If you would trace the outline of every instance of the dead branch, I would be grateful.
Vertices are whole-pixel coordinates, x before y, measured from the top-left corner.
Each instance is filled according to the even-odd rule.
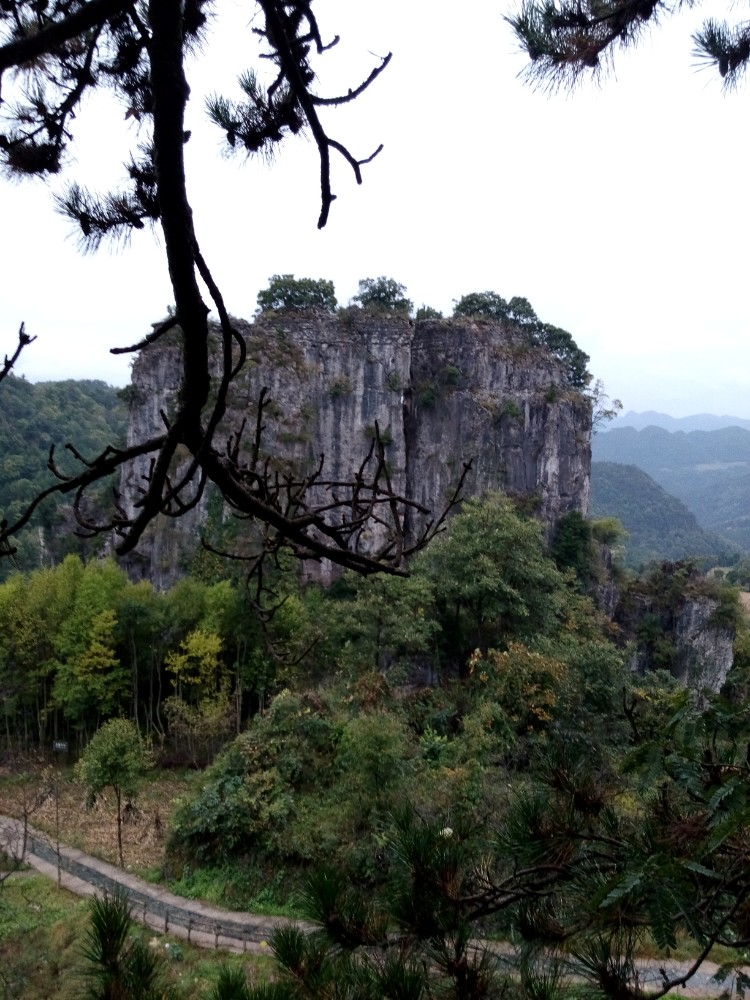
[[[25,323],[22,321],[18,333],[18,343],[12,356],[5,355],[3,367],[0,370],[0,382],[7,377],[18,360],[24,348],[33,342],[37,338],[29,336],[25,331]]]

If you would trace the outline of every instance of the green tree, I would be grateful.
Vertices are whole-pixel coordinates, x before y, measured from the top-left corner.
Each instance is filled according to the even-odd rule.
[[[182,641],[178,651],[170,651],[165,658],[165,667],[176,688],[176,694],[165,699],[164,706],[173,743],[185,752],[195,767],[205,766],[230,736],[232,729],[232,707],[230,697],[230,674],[221,657],[223,643],[221,637],[204,629],[195,629]]]
[[[654,25],[677,9],[662,0],[642,5],[625,0],[615,0],[604,8],[595,0],[524,0],[518,12],[506,18],[531,61],[526,73],[531,81],[556,86],[572,86],[583,74],[598,74],[612,59],[615,48],[636,45],[648,25]],[[742,21],[732,24],[711,18],[693,35],[694,51],[700,61],[717,68],[727,87],[736,85],[743,75],[750,59],[750,22]]]
[[[382,276],[377,278],[366,278],[359,281],[359,293],[353,297],[353,301],[357,303],[364,309],[379,312],[387,312],[405,314],[410,314],[413,309],[413,302],[406,297],[406,287],[391,278]]]
[[[336,654],[341,664],[355,670],[383,669],[432,652],[435,648],[439,625],[435,617],[433,583],[423,574],[412,574],[408,579],[375,577],[356,580],[349,578],[346,582],[352,586],[355,594],[351,600],[331,602],[331,618],[327,627],[337,646]]]
[[[80,733],[84,735],[103,718],[115,714],[126,703],[129,686],[128,671],[117,656],[116,647],[119,640],[117,618],[119,603],[129,586],[126,573],[111,560],[92,562],[82,568],[69,614],[56,636],[55,648],[59,664],[55,678],[53,693],[55,704]]]
[[[110,786],[115,793],[118,853],[120,866],[124,867],[122,839],[122,811],[123,797],[131,799],[135,796],[146,771],[153,763],[151,751],[133,723],[124,719],[114,719],[106,723],[95,733],[77,765],[78,776],[93,796]]]
[[[392,825],[378,841],[379,860],[388,873],[373,897],[365,898],[342,871],[318,870],[309,879],[302,899],[306,916],[318,922],[320,933],[308,936],[295,929],[276,933],[270,942],[277,961],[280,996],[322,998],[330,995],[360,997],[439,995],[464,998],[564,996],[583,989],[614,1000],[656,1000],[685,985],[704,962],[713,945],[722,944],[731,956],[719,975],[737,975],[741,989],[748,985],[744,962],[750,907],[750,865],[747,852],[748,782],[745,758],[749,721],[747,708],[731,708],[717,698],[704,713],[696,711],[683,691],[675,712],[651,732],[653,739],[634,747],[626,762],[627,772],[613,782],[583,748],[560,747],[513,794],[508,808],[495,814],[479,835],[460,815],[424,817],[408,806],[395,812]],[[691,943],[693,958],[684,966],[665,961],[658,982],[644,982],[636,957],[647,943],[667,952],[676,948],[678,937]],[[488,925],[518,942],[517,957],[502,959],[476,942]],[[544,689],[551,665],[532,657],[521,672],[538,692]],[[503,669],[511,701],[526,708],[512,671]],[[384,976],[402,987],[392,994],[384,984]]]
[[[14,734],[26,746],[35,738],[43,744],[55,714],[54,683],[60,665],[58,643],[72,612],[83,573],[83,567],[78,557],[68,556],[58,567],[36,571],[28,575],[16,574],[0,585],[0,685],[4,694],[5,734],[9,744]]]
[[[149,582],[144,580],[128,586],[118,600],[117,611],[120,655],[123,665],[127,664],[130,670],[132,717],[139,728],[142,720],[147,731],[158,730],[158,709],[161,676],[160,672],[165,646],[165,635],[168,630],[164,612],[165,596],[155,591]]]
[[[263,312],[286,310],[297,311],[316,309],[331,313],[336,312],[337,304],[333,282],[325,279],[295,278],[293,274],[277,275],[270,277],[268,288],[259,292],[257,298],[258,311]]]
[[[409,758],[414,755],[413,738],[404,722],[392,714],[374,712],[362,714],[350,720],[342,730],[337,749],[336,766],[341,769],[345,785],[349,790],[347,797],[351,796],[357,800],[360,809],[366,810],[385,801],[409,765]]]
[[[591,401],[592,409],[592,433],[596,433],[605,424],[615,419],[624,406],[619,399],[611,399],[606,392],[602,379],[597,379],[587,386],[586,394]]]
[[[226,670],[220,658],[222,647],[221,637],[202,629],[195,629],[180,643],[179,652],[172,651],[167,655],[165,661],[167,670],[173,677],[181,697],[183,692],[191,695],[194,700],[216,694],[227,682]]]
[[[565,365],[569,384],[576,389],[585,389],[589,384],[591,376],[587,369],[590,357],[577,346],[571,334],[561,328],[545,323],[537,323],[533,328],[535,339],[544,346]]]
[[[82,719],[93,716],[97,718],[109,717],[117,713],[126,703],[130,678],[115,653],[115,633],[117,622],[114,611],[105,609],[94,616],[91,622],[87,645],[68,665],[77,691],[72,696],[68,691],[62,700],[63,704],[78,703],[71,713]]]
[[[571,569],[584,586],[591,581],[596,569],[596,556],[592,544],[592,530],[590,524],[579,511],[570,511],[561,518],[556,527],[551,553],[560,570]]]
[[[428,305],[424,304],[416,310],[415,319],[418,321],[432,319],[442,319],[443,315],[440,311]]]
[[[492,291],[488,291],[481,293],[475,292],[463,296],[454,303],[453,317],[481,317],[500,321],[510,319],[510,304],[497,293]]]
[[[510,299],[507,306],[509,318],[520,325],[530,325],[532,326],[538,322],[538,318],[533,308],[527,299],[523,297],[515,296]]]
[[[589,356],[576,345],[571,334],[560,328],[540,321],[528,300],[522,297],[514,297],[508,302],[494,291],[467,294],[454,303],[454,317],[473,317],[484,318],[500,322],[511,322],[528,336],[530,342],[542,345],[565,365],[567,379],[572,388],[583,389],[589,384],[590,376],[587,370]]]
[[[520,515],[509,498],[495,492],[483,500],[472,499],[466,502],[461,513],[453,518],[447,532],[436,540],[415,565],[414,574],[425,574],[432,583],[444,654],[449,664],[464,671],[473,649],[500,648],[514,639],[525,639],[552,631],[558,627],[565,603],[566,587],[563,578],[546,552],[539,524]]]

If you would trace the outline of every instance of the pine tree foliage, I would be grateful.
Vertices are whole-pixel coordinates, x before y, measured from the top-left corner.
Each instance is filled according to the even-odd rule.
[[[639,742],[627,759],[627,774],[605,773],[587,751],[553,739],[514,793],[505,812],[484,817],[480,826],[469,818],[466,802],[453,816],[423,815],[408,803],[395,808],[379,841],[380,877],[371,895],[352,885],[346,872],[322,868],[312,872],[302,896],[303,911],[320,929],[287,928],[276,933],[271,942],[278,965],[279,996],[329,997],[440,996],[468,998],[565,996],[572,988],[615,1000],[655,1000],[685,985],[717,943],[737,954],[723,972],[742,964],[750,936],[750,870],[748,866],[747,741],[750,731],[747,711],[714,698],[702,712],[683,694],[645,742]],[[645,946],[655,946],[665,954],[660,972],[647,974],[637,960]],[[481,944],[491,933],[516,943],[515,951],[500,953]],[[675,965],[668,953],[686,940],[692,943],[692,961]]]
[[[629,48],[638,43],[648,29],[681,9],[683,3],[665,0],[529,0],[524,0],[518,12],[506,18],[531,61],[525,74],[532,83],[553,88],[575,85],[584,75],[598,75],[612,64],[616,48]],[[743,77],[750,58],[750,21],[740,21],[732,24],[711,18],[693,36],[694,54],[698,60],[717,69],[727,88],[735,87]]]
[[[163,962],[159,955],[139,938],[133,935],[133,924],[127,894],[118,887],[110,894],[94,897],[90,905],[90,926],[87,932],[83,953],[86,964],[85,972],[88,986],[85,996],[90,1000],[167,1000],[173,993],[163,985]]]

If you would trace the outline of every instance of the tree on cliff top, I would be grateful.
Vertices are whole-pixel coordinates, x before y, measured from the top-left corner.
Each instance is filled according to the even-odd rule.
[[[325,279],[296,278],[291,274],[277,275],[270,276],[268,288],[259,292],[257,298],[258,309],[260,313],[283,310],[302,311],[316,308],[333,314],[338,307],[333,282]]]
[[[510,322],[525,332],[531,343],[542,345],[564,364],[569,385],[577,389],[585,389],[592,379],[587,367],[590,357],[578,347],[570,333],[551,324],[540,321],[527,298],[515,296],[508,301],[494,291],[468,293],[454,304],[454,317],[484,318],[499,322]]]
[[[358,294],[353,297],[353,302],[358,303],[363,309],[377,312],[394,313],[409,315],[413,309],[413,302],[406,297],[406,287],[394,279],[383,276],[376,278],[366,278],[360,280]]]
[[[71,122],[85,111],[85,100],[95,90],[110,88],[137,130],[125,167],[127,180],[121,189],[98,195],[74,183],[57,196],[58,207],[77,227],[83,249],[94,250],[106,239],[124,240],[133,229],[160,227],[174,299],[173,313],[142,342],[117,352],[137,351],[177,328],[182,344],[182,369],[176,411],[153,438],[121,449],[108,448],[96,457],[78,455],[81,472],[66,477],[50,458],[50,467],[60,478],[12,524],[0,520],[0,552],[12,551],[11,538],[22,528],[46,493],[72,493],[81,528],[92,533],[115,531],[119,554],[131,551],[158,513],[176,517],[197,504],[207,483],[213,481],[230,507],[266,526],[263,554],[285,544],[301,555],[328,559],[363,572],[399,569],[409,548],[403,529],[406,512],[424,516],[424,529],[412,547],[420,547],[440,524],[419,507],[393,492],[378,435],[368,457],[349,483],[325,483],[322,464],[310,477],[276,477],[261,455],[262,419],[245,445],[242,426],[217,441],[217,429],[225,414],[228,388],[244,362],[245,344],[234,326],[195,229],[184,150],[191,134],[185,130],[185,110],[190,91],[186,70],[186,53],[197,55],[210,38],[212,4],[206,0],[4,0],[0,6],[0,75],[4,84],[0,158],[10,176],[49,178],[59,172],[74,141]],[[362,166],[380,151],[359,159],[325,129],[319,111],[354,101],[385,69],[391,54],[382,57],[363,80],[338,96],[323,96],[317,91],[314,60],[338,42],[338,36],[326,41],[307,0],[255,0],[261,18],[251,30],[262,39],[274,79],[265,89],[252,67],[239,76],[243,99],[235,102],[218,96],[209,101],[208,114],[225,135],[227,151],[268,156],[286,136],[309,132],[319,154],[320,190],[319,228],[325,226],[335,197],[331,185],[331,155],[341,157],[361,184]],[[133,514],[117,504],[107,524],[88,522],[81,502],[87,487],[146,455],[151,463]],[[208,305],[219,315],[221,374],[211,377]],[[388,537],[374,555],[356,547],[366,524],[378,523]],[[326,507],[312,504],[310,485],[331,489]],[[16,354],[2,367],[5,374],[28,339],[21,327]]]
[[[615,47],[626,48],[637,43],[649,25],[656,25],[662,17],[678,11],[682,5],[659,0],[532,0],[523,0],[519,12],[506,18],[531,61],[526,73],[530,81],[555,87],[574,84],[586,73],[597,74],[612,61]],[[717,68],[727,88],[735,86],[743,76],[750,59],[750,21],[731,24],[709,18],[693,36],[694,54],[699,61]]]

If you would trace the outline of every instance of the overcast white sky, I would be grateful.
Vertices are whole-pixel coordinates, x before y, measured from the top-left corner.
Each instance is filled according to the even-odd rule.
[[[712,7],[689,12],[653,31],[637,52],[623,54],[602,86],[584,86],[571,95],[533,92],[517,77],[525,63],[503,18],[510,0],[315,0],[323,35],[341,34],[339,49],[318,61],[322,93],[356,85],[373,66],[373,54],[394,53],[392,64],[368,92],[351,106],[328,113],[329,131],[360,157],[385,144],[358,189],[344,161],[335,164],[334,189],[337,195],[326,230],[318,232],[318,169],[314,145],[303,139],[288,140],[273,165],[222,159],[218,132],[205,121],[202,91],[234,92],[237,71],[257,62],[258,45],[246,26],[255,6],[245,0],[218,0],[223,27],[192,80],[189,180],[199,241],[233,315],[251,317],[258,291],[274,273],[331,278],[341,303],[356,293],[358,278],[386,274],[406,284],[411,298],[450,313],[453,300],[468,292],[488,289],[528,298],[541,318],[567,329],[591,356],[591,369],[630,410],[656,409],[678,416],[704,411],[750,417],[750,339],[746,240],[750,226],[748,88],[726,96],[713,73],[696,70],[689,34]],[[152,234],[136,234],[129,249],[81,257],[67,223],[55,215],[44,184],[0,184],[0,354],[13,348],[20,320],[38,339],[24,354],[18,371],[33,380],[86,376],[124,385],[129,379],[128,359],[109,355],[109,347],[136,342],[165,312],[171,296],[161,247]],[[123,122],[121,109],[96,100],[74,124],[80,144],[68,177],[98,188],[119,180],[130,126]]]

